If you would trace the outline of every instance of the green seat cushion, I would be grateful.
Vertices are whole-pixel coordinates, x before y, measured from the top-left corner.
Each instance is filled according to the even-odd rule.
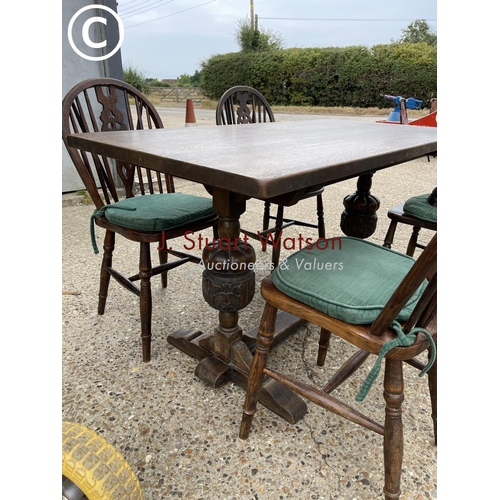
[[[274,285],[285,294],[328,315],[352,324],[369,324],[374,321],[391,296],[415,262],[413,258],[360,239],[348,237],[342,237],[323,241],[311,249],[305,248],[293,254],[274,270],[272,277]],[[424,283],[409,301],[397,317],[397,321],[406,321],[409,317],[427,283]]]
[[[428,222],[437,222],[437,202],[436,205],[429,204],[428,200],[429,194],[425,194],[420,196],[412,197],[406,201],[403,207],[403,212],[406,214]]]
[[[212,208],[212,199],[198,196],[180,193],[171,193],[167,194],[155,194],[138,196],[121,200],[114,204],[107,207],[105,213],[106,219],[115,224],[132,229],[146,231],[162,231],[176,228],[214,215]]]

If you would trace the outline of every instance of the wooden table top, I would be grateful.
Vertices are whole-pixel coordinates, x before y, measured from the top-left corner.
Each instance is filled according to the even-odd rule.
[[[188,127],[180,129],[165,129],[74,134],[68,137],[68,143],[72,147],[107,156],[122,161],[147,167],[210,186],[221,188],[253,198],[266,199],[310,187],[330,184],[422,157],[437,150],[437,128],[408,126],[346,120],[322,119],[301,121],[279,122],[241,126]]]

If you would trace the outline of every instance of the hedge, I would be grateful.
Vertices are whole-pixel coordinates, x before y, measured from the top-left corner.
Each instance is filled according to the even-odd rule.
[[[236,85],[246,85],[256,88],[267,98],[271,105],[303,105],[333,107],[390,107],[394,105],[382,97],[388,94],[419,98],[428,106],[430,99],[437,96],[437,48],[424,43],[395,43],[370,47],[362,46],[318,48],[297,48],[256,52],[239,52],[213,56],[202,63],[200,85],[205,95],[211,99],[218,100],[227,89]]]

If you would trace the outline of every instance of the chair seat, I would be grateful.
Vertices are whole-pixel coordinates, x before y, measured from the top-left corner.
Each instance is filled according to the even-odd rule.
[[[330,316],[352,324],[368,324],[374,322],[387,302],[415,262],[413,258],[360,239],[348,237],[328,239],[328,245],[324,249],[316,247],[309,249],[305,248],[288,257],[285,264],[278,267],[272,274],[272,280],[276,288],[287,295]],[[407,320],[426,286],[425,282],[411,298],[396,318],[400,323]]]
[[[330,332],[335,332],[336,336],[371,354],[378,355],[383,346],[397,337],[396,332],[388,326],[378,337],[370,333],[371,324],[355,324],[346,322],[316,309],[312,309],[296,299],[292,298],[287,294],[279,290],[273,282],[272,275],[265,278],[261,284],[261,293],[265,301],[278,309],[300,317],[308,322],[322,327]],[[386,358],[406,360],[416,357],[429,346],[425,334],[419,333],[413,345],[402,347],[395,347],[387,354]],[[432,335],[436,334],[438,324],[434,323],[426,328]]]
[[[403,210],[405,214],[412,216],[425,221],[437,223],[437,204],[433,205],[429,203],[428,198],[431,195],[427,194],[416,196],[411,198],[406,201],[403,206]]]
[[[405,213],[403,209],[405,203],[402,203],[390,209],[387,214],[390,220],[394,221],[412,226],[418,225],[418,227],[428,229],[435,231],[437,230],[437,221],[426,221],[422,219],[418,219],[411,215]],[[411,254],[407,254],[411,256]],[[391,242],[392,245],[392,239]]]
[[[154,194],[123,199],[106,208],[105,216],[108,221],[123,227],[143,231],[165,231],[214,216],[211,199],[193,195],[178,193],[168,193],[166,194]]]

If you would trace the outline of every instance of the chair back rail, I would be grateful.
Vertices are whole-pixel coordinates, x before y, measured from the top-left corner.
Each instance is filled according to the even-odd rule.
[[[246,86],[236,86],[229,89],[221,96],[216,109],[216,125],[229,125],[255,123],[274,122],[275,120],[271,107],[263,95],[254,88]]]
[[[118,201],[122,195],[120,191],[124,191],[124,197],[128,198],[138,195],[175,192],[174,182],[171,175],[68,147],[66,139],[69,134],[121,130],[137,130],[157,128],[163,128],[163,124],[158,113],[149,100],[128,84],[107,78],[96,78],[83,81],[71,89],[63,100],[63,122],[62,126],[63,140],[70,156],[88,192],[97,208]],[[122,186],[122,190],[116,188]]]
[[[399,313],[425,280],[431,278],[426,289],[420,298],[404,328],[405,334],[417,325],[424,327],[421,323],[425,316],[427,323],[432,317],[432,311],[436,310],[437,290],[437,233],[436,233],[391,297],[371,326],[369,333],[376,336],[381,336],[390,326]]]

